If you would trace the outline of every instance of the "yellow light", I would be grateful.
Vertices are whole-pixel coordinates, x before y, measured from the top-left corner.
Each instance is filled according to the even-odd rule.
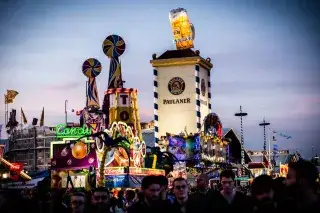
[[[78,159],[82,159],[86,156],[87,152],[87,147],[85,143],[81,142],[77,142],[73,147],[72,150],[72,154],[74,158]]]
[[[153,157],[152,169],[155,169],[156,167],[157,159],[157,155],[153,155],[154,159]]]

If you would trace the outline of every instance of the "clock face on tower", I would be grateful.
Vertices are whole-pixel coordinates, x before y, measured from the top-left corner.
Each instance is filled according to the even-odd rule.
[[[179,77],[175,77],[171,79],[168,83],[168,88],[169,92],[173,95],[179,95],[183,93],[185,89],[185,83],[183,79]]]
[[[205,81],[202,77],[201,82],[201,90],[202,96],[205,96],[206,90],[206,86]]]
[[[120,119],[123,121],[127,121],[129,118],[129,113],[126,111],[122,111],[120,114]]]

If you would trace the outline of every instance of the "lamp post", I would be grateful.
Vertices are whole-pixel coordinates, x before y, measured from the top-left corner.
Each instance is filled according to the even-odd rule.
[[[39,120],[35,118],[34,117],[33,121],[32,125],[33,123],[34,136],[33,151],[34,156],[33,163],[33,168],[35,172],[37,169],[37,145],[38,147],[37,142],[37,130],[36,126],[38,121]]]
[[[67,106],[68,100],[65,100],[65,123],[67,126]]]
[[[244,142],[243,129],[243,117],[248,115],[249,114],[242,111],[242,107],[240,104],[240,112],[236,113],[235,114],[236,117],[240,117],[240,121],[241,135],[241,162],[242,168],[244,168],[245,162],[244,146]]]

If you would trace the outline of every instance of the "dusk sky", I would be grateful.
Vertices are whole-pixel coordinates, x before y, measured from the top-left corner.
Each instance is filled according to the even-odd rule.
[[[3,94],[8,89],[18,90],[19,94],[10,108],[18,109],[17,119],[20,123],[20,108],[22,106],[30,124],[33,117],[40,118],[42,107],[45,107],[45,124],[49,126],[64,123],[64,101],[68,100],[68,109],[82,109],[85,104],[85,85],[86,79],[81,70],[82,64],[87,58],[94,57],[102,63],[103,69],[97,80],[101,103],[108,82],[109,60],[102,52],[102,42],[109,34],[118,34],[126,40],[127,49],[121,58],[123,75],[126,82],[125,86],[139,89],[139,98],[140,114],[143,121],[153,120],[153,68],[149,62],[153,53],[160,54],[169,49],[174,49],[173,38],[168,16],[170,10],[179,7],[187,9],[189,17],[196,29],[195,49],[199,49],[203,58],[210,57],[214,65],[211,77],[213,111],[218,114],[224,126],[240,130],[240,119],[234,116],[241,104],[248,115],[244,120],[245,147],[249,149],[263,149],[263,130],[258,125],[264,117],[273,124],[271,128],[292,136],[292,140],[278,139],[279,149],[299,150],[304,156],[311,156],[311,146],[314,145],[314,153],[320,154],[320,32],[319,5],[308,1],[297,1],[263,0],[259,1],[203,0],[194,1],[188,0],[181,1],[163,0],[119,0],[115,1],[103,0],[42,0],[0,1],[0,64],[1,70],[0,84]],[[4,123],[4,104],[0,104],[0,123]],[[77,116],[69,114],[69,121],[78,121]]]

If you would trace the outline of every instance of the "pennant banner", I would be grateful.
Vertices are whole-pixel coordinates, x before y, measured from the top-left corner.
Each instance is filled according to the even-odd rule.
[[[273,144],[273,155],[275,160],[277,158],[279,153],[279,149],[277,144]]]
[[[278,145],[277,144],[273,144],[273,151],[278,151],[279,149],[278,150]]]
[[[279,136],[283,137],[287,139],[292,139],[292,137],[283,133],[275,131],[273,131],[273,133],[278,135]],[[274,137],[274,139],[275,139],[275,138]]]

